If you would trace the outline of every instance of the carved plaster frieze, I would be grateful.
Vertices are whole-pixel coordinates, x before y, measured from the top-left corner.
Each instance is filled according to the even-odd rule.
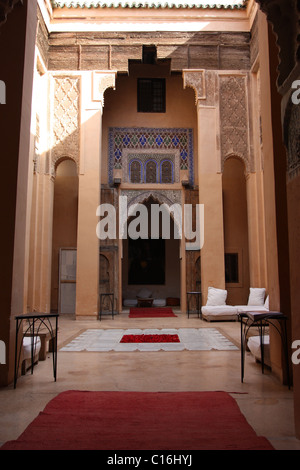
[[[166,204],[171,207],[174,204],[181,204],[182,200],[181,199],[182,195],[181,190],[126,190],[122,190],[120,195],[128,198],[128,207],[138,203],[142,204],[146,202],[150,197],[154,199],[159,204]]]
[[[287,151],[287,172],[289,180],[291,180],[300,174],[300,105],[294,105],[291,101],[286,110],[284,124],[284,140]]]
[[[79,162],[80,146],[80,77],[76,76],[55,76],[53,80],[53,108],[51,118],[51,125],[52,129],[51,136],[51,166],[50,173],[53,173],[59,160],[66,157],[74,160],[78,166]]]
[[[299,62],[300,58],[300,4],[298,0],[255,0],[260,5],[261,9],[266,15],[268,20],[272,25],[279,51],[278,82],[278,87],[280,88],[288,78],[293,70]]]
[[[246,77],[242,75],[220,75],[219,80],[220,119],[221,137],[221,153],[222,157],[221,165],[222,169],[227,158],[231,156],[236,156],[244,160],[246,172],[253,171],[251,157],[250,158],[249,117],[247,95]]]
[[[194,90],[195,94],[195,101],[196,105],[198,104],[199,100],[205,100],[206,98],[206,81],[205,70],[197,70],[189,69],[187,70],[183,70],[183,78],[184,90],[186,87],[190,87]]]
[[[99,102],[104,108],[104,94],[107,89],[111,88],[115,89],[116,85],[116,81],[117,71],[94,71],[92,75],[92,102]]]
[[[15,5],[19,3],[23,4],[23,0],[0,0],[0,26],[4,23],[5,23],[7,19],[7,15],[12,11]]]

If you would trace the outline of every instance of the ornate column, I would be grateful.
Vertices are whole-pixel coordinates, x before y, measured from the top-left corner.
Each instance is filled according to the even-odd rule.
[[[82,78],[81,121],[81,137],[79,181],[78,222],[77,253],[77,276],[76,299],[76,316],[97,316],[98,308],[99,278],[99,241],[96,234],[97,219],[96,212],[100,202],[101,183],[102,135],[102,112],[104,104],[104,93],[106,89],[115,87],[116,71],[96,71],[83,73]]]
[[[204,243],[201,253],[201,281],[203,297],[203,303],[206,303],[207,294],[209,285],[218,288],[225,288],[224,249],[223,218],[222,191],[222,179],[221,168],[218,107],[216,103],[216,73],[203,70],[190,70],[183,70],[184,87],[190,87],[194,89],[195,93],[195,103],[197,107],[198,127],[197,138],[198,136],[198,169],[199,191],[199,203],[204,205]]]

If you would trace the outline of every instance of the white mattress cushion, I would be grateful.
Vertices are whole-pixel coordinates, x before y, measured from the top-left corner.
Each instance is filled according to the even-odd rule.
[[[261,360],[261,354],[260,337],[258,336],[253,336],[248,339],[248,340],[247,344],[250,351],[257,360]],[[265,335],[264,337],[263,335],[264,355],[264,360],[266,363],[270,363],[270,353],[269,349],[270,341],[270,337],[269,335]]]
[[[268,309],[263,306],[242,305],[241,305],[237,305],[239,306],[236,306],[238,313],[253,312],[260,312],[265,313],[269,311]]]
[[[255,306],[264,306],[265,298],[265,292],[266,292],[265,288],[250,288],[250,292],[248,300],[248,305]]]
[[[125,299],[123,303],[124,306],[127,307],[136,307],[138,303],[139,302],[135,299]]]
[[[266,298],[264,305],[264,306],[268,311],[269,309],[269,294]]]
[[[162,307],[166,306],[166,299],[154,299],[153,303],[153,307]]]
[[[227,294],[227,290],[219,289],[212,287],[208,287],[208,296],[206,305],[209,306],[221,306],[226,305]]]
[[[222,315],[237,315],[237,310],[235,306],[226,305],[218,306],[207,306],[207,305],[202,307],[202,314],[207,315],[215,316]]]
[[[26,359],[31,358],[31,357],[32,337],[24,337],[23,340],[23,358]],[[35,354],[39,353],[41,346],[40,336],[34,338],[34,354]]]

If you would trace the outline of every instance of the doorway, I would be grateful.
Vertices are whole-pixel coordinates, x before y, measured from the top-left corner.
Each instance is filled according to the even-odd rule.
[[[62,313],[75,313],[76,293],[76,260],[77,238],[78,204],[78,176],[76,163],[70,159],[62,159],[56,167],[56,175],[54,185],[53,224],[52,249],[51,301],[51,311]]]
[[[152,298],[165,301],[167,306],[169,299],[177,299],[180,306],[181,276],[180,251],[180,239],[177,238],[174,220],[165,206],[161,206],[159,224],[158,236],[155,238],[151,237],[151,230],[153,219],[153,214],[157,213],[153,210],[151,206],[160,204],[152,196],[142,204],[147,208],[148,218],[148,238],[131,238],[129,235],[131,222],[136,223],[136,217],[130,217],[127,222],[127,238],[123,240],[122,279],[122,296],[123,300],[135,300],[139,292],[143,289],[151,293]],[[163,231],[163,217],[166,222],[168,216],[169,220],[170,228],[169,236],[166,237]]]

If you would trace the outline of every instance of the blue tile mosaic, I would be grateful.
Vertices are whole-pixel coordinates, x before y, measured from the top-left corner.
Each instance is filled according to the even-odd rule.
[[[111,185],[113,181],[113,169],[122,169],[122,154],[124,149],[133,149],[137,150],[152,149],[174,149],[179,150],[181,159],[180,164],[180,169],[189,171],[189,180],[192,185],[194,181],[194,168],[193,145],[193,129],[185,128],[124,128],[114,127],[109,129],[109,181]]]

